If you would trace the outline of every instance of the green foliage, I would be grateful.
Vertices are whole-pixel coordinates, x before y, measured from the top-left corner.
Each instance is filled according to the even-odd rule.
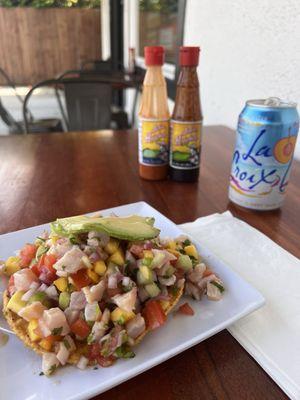
[[[139,0],[139,9],[142,11],[158,12],[167,14],[170,13],[176,13],[178,10],[178,2],[181,0]]]
[[[22,7],[45,8],[73,8],[77,7],[86,8],[97,8],[100,6],[101,0],[0,0],[0,7]]]

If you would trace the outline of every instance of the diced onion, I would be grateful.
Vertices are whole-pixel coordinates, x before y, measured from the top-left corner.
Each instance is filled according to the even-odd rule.
[[[82,356],[81,356],[77,364],[77,367],[82,370],[83,370],[87,367],[88,363],[88,359],[86,357]]]

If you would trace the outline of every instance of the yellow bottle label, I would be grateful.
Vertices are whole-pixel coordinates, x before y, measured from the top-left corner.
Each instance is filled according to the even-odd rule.
[[[174,168],[181,169],[191,169],[198,168],[200,162],[201,140],[202,121],[192,122],[186,122],[171,120],[171,138],[170,161],[170,166]]]
[[[139,163],[144,165],[159,166],[168,164],[169,144],[169,120],[160,120],[144,119],[140,119],[139,124]]]

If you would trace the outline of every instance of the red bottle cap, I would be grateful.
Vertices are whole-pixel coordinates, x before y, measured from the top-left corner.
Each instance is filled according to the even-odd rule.
[[[164,63],[164,47],[160,46],[146,46],[145,48],[144,46],[145,64],[149,66],[154,65],[163,65]]]
[[[198,66],[199,62],[199,59],[200,47],[181,46],[180,49],[180,65],[183,66]]]

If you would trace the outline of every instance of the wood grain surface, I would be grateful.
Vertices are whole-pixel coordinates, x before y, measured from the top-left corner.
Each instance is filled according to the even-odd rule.
[[[8,8],[0,7],[0,60],[1,66],[10,77],[15,84],[32,85],[42,80],[53,78],[67,70],[80,68],[83,61],[101,59],[101,46],[100,9],[71,8],[41,8],[19,7]],[[0,84],[7,84],[0,74]]]
[[[229,174],[234,143],[234,134],[230,129],[218,126],[205,128],[204,132],[200,179],[198,183],[182,184],[169,181],[149,182],[141,180],[138,175],[137,162],[137,136],[135,131],[107,131],[0,137],[0,234],[48,222],[60,217],[75,215],[142,200],[146,201],[176,223],[191,221],[198,217],[229,209],[233,214],[257,228],[294,255],[300,257],[299,237],[300,227],[300,164],[295,161],[284,207],[279,210],[270,212],[252,212],[241,209],[228,202],[228,190]],[[158,399],[171,400],[222,399],[255,400],[288,399],[282,391],[226,330],[152,369],[97,397],[98,400],[121,399],[139,400]]]

